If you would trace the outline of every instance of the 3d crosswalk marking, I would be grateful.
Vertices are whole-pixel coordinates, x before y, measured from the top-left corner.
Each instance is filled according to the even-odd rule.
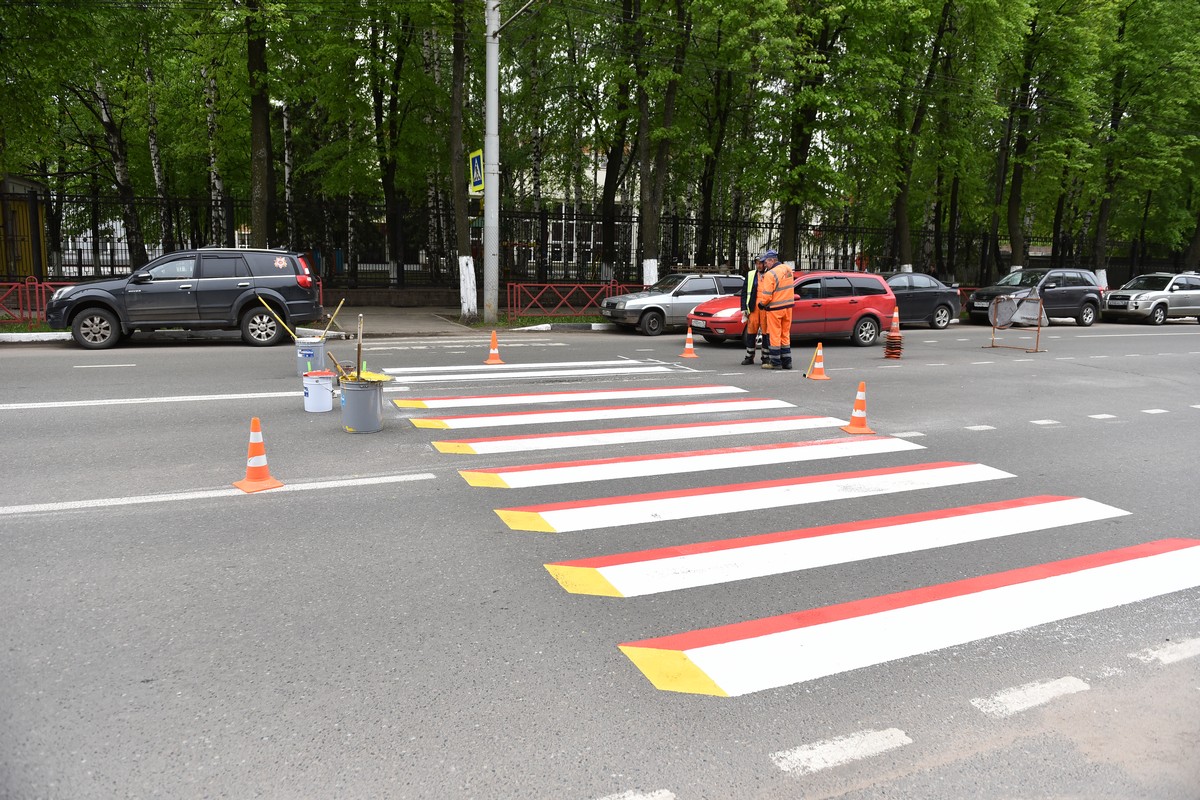
[[[775,434],[792,431],[837,427],[847,424],[847,420],[830,417],[796,416],[752,419],[736,421],[717,421],[686,423],[661,426],[650,426],[513,436],[490,437],[435,441],[431,443],[439,452],[477,455],[637,443],[680,440],[721,436],[743,436],[753,434]]]
[[[647,455],[458,471],[471,486],[497,488],[523,488],[573,483],[743,468],[922,449],[920,445],[901,439],[880,436],[769,444],[674,453]]]
[[[412,375],[438,373],[463,373],[476,372],[493,374],[526,369],[555,369],[589,367],[661,365],[661,362],[624,359],[612,359],[614,360],[562,362],[544,362],[536,363],[488,365],[481,364],[388,368],[382,370],[385,374],[394,375],[403,380]]]
[[[1039,496],[848,523],[546,564],[546,569],[569,593],[630,597],[717,584],[983,540],[1126,515],[1125,511],[1081,497]]]
[[[542,379],[572,377],[602,377],[606,376],[655,374],[685,371],[683,368],[667,365],[644,364],[636,362],[629,362],[630,366],[577,369],[567,369],[525,370],[492,376],[461,371],[450,373],[396,375],[396,381],[406,385],[420,383],[446,383],[479,381],[496,377],[502,377],[506,380],[517,379]],[[488,369],[499,369],[498,365]],[[383,370],[390,373],[394,370]]]
[[[688,414],[705,414],[795,407],[789,402],[771,399],[756,398],[752,399],[713,400],[684,403],[668,403],[639,405],[594,407],[552,411],[527,411],[504,414],[488,414],[417,418],[409,418],[413,425],[420,428],[457,429],[524,425],[662,416],[674,416]]]
[[[657,689],[731,697],[797,683],[1078,616],[1200,586],[1200,539],[1168,539],[1076,558],[783,615],[621,644],[620,648]]]
[[[657,522],[854,498],[897,492],[1013,477],[1008,473],[984,465],[952,462],[938,462],[927,464],[681,490],[500,509],[495,512],[513,530],[561,532]]]
[[[490,395],[473,395],[435,398],[409,398],[392,400],[393,404],[400,408],[429,408],[479,407],[577,402],[593,400],[694,396],[741,393],[747,391],[738,387],[725,385],[697,385],[642,388]]]

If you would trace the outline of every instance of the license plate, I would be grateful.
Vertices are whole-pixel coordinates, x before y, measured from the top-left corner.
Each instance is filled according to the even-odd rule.
[[[611,317],[613,315],[613,311],[609,309],[601,309],[601,313],[603,316],[607,316]]]
[[[1120,307],[1121,308],[1127,307],[1127,301],[1123,300],[1110,300],[1107,306],[1114,308]]]
[[[972,304],[976,308],[986,308],[989,306],[989,302],[977,301]]]
[[[702,320],[693,320],[691,324],[693,328],[707,328],[707,323]]]

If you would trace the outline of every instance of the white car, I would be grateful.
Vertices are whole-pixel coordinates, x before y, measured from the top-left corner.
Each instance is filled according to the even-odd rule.
[[[739,294],[746,279],[739,275],[727,275],[674,273],[665,276],[647,290],[607,298],[602,302],[600,310],[602,316],[624,327],[637,328],[646,335],[657,336],[668,327],[681,327],[687,324],[688,314],[698,305],[714,298]]]
[[[1135,277],[1120,288],[1106,294],[1102,316],[1105,321],[1131,319],[1161,326],[1168,318],[1197,317],[1200,322],[1200,275],[1193,273],[1149,273]]]

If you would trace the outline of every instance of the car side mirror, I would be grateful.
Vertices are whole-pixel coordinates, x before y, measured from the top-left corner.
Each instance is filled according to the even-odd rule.
[[[1057,288],[1058,284],[1055,282],[1049,282],[1043,285],[1043,289],[1050,289]]]
[[[138,272],[133,275],[131,279],[131,283],[140,284],[146,283],[152,281],[152,275],[148,272]]]
[[[1180,288],[1179,285],[1171,285],[1168,291],[1170,292],[1174,292],[1178,290]]]

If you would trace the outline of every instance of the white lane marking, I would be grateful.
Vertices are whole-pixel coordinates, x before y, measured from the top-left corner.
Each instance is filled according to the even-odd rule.
[[[903,365],[878,365],[877,368],[882,369],[895,368],[899,368]]]
[[[456,430],[481,428],[596,421],[605,420],[712,414],[741,411],[792,408],[793,404],[781,400],[756,398],[745,400],[702,400],[690,403],[684,402],[636,406],[598,407],[564,410],[515,412],[510,414],[459,415],[442,417],[409,417],[414,426]],[[442,425],[421,424],[436,422]]]
[[[246,495],[242,490],[235,488],[218,489],[166,494],[93,499],[89,500],[9,506],[0,507],[0,516],[9,516],[23,514],[79,510],[108,507],[182,501]],[[387,484],[435,479],[435,475],[430,472],[408,475],[397,475],[344,479],[292,484],[253,494],[260,495],[349,487]]]
[[[883,730],[867,730],[802,746],[792,749],[771,754],[770,758],[780,770],[805,775],[871,757],[912,743],[911,739],[900,729],[891,728]]]
[[[1094,359],[1104,359],[1110,357],[1107,355],[1091,355],[1093,356],[1089,356],[1089,358]]]
[[[653,365],[628,362],[632,366],[591,369],[529,371],[500,373],[495,376],[503,379],[530,378],[586,377],[608,375],[641,374],[670,372],[675,369],[669,365]],[[405,383],[421,383],[467,381],[478,381],[487,377],[482,374],[459,374],[417,375],[394,375],[395,380]],[[394,373],[392,369],[385,369],[385,373]]]
[[[1034,359],[1028,358],[1022,358],[1020,359],[1015,359],[1014,362],[1030,362],[1034,361]]]
[[[1055,360],[1075,360],[1075,357],[1056,357]]]
[[[993,430],[997,429],[993,426],[985,425],[972,425],[965,428],[966,430],[975,431],[982,431]]]
[[[1047,703],[1058,697],[1085,691],[1090,688],[1087,683],[1077,678],[1070,676],[1047,682],[1035,682],[1004,690],[990,697],[971,699],[971,704],[985,714],[997,718],[1006,718],[1021,712]]]
[[[196,402],[294,397],[303,396],[303,390],[283,392],[176,396],[129,398],[118,398],[99,400],[60,401],[0,404],[0,411],[13,410],[89,407],[140,404]]]
[[[972,366],[973,365],[987,365],[995,363],[996,362],[990,361],[979,361],[975,362],[970,362]]]
[[[597,800],[676,800],[676,796],[668,790],[663,789],[645,793],[634,790],[627,791],[616,794],[606,796]]]
[[[902,432],[891,434],[893,437],[900,438],[914,438],[926,436],[923,432],[913,431],[905,431],[907,432]]]
[[[1057,420],[1049,419],[1041,419],[1039,420],[1030,420],[1031,424],[1047,426],[1045,425],[1056,425],[1061,423]]]
[[[553,369],[596,366],[613,366],[618,365],[631,366],[648,364],[648,362],[625,359],[616,360],[565,362],[553,362],[487,365],[483,364],[469,365],[453,365],[401,368],[387,368],[382,371],[389,375],[405,376],[416,374],[456,372],[500,372],[523,369]]]
[[[1109,414],[1096,414],[1094,415],[1089,415],[1089,418],[1100,420],[1108,419],[1112,419],[1116,418],[1115,415]]]
[[[564,403],[595,400],[695,396],[746,393],[746,390],[733,386],[708,385],[596,390],[592,391],[544,392],[540,393],[418,398],[408,402],[422,402],[421,408],[429,409],[466,407],[471,408],[512,405]]]
[[[1163,664],[1169,664],[1200,655],[1200,639],[1190,639],[1157,648],[1148,648],[1138,652],[1129,654],[1129,656],[1145,663],[1156,661]]]
[[[1080,334],[1074,338],[1123,338],[1153,336],[1196,336],[1200,331],[1194,331],[1192,332],[1155,332],[1111,334]]]
[[[945,363],[928,363],[930,364],[926,364],[926,366],[934,367],[943,366],[947,366],[947,364]]]
[[[1143,409],[1141,413],[1150,414],[1159,414],[1170,413],[1165,409]]]
[[[364,352],[371,351],[425,351],[440,348],[452,348],[465,346],[460,341],[455,343],[433,344],[417,344],[413,345],[364,348]],[[566,347],[569,343],[563,342],[506,342],[503,348],[558,347]],[[481,349],[487,349],[489,342],[482,340],[471,344],[477,344]],[[464,353],[467,351],[455,351]]]
[[[105,364],[83,365],[74,365],[74,368],[78,368],[82,369],[89,368],[111,368],[132,367],[136,367],[136,364],[131,363],[129,364]]]

